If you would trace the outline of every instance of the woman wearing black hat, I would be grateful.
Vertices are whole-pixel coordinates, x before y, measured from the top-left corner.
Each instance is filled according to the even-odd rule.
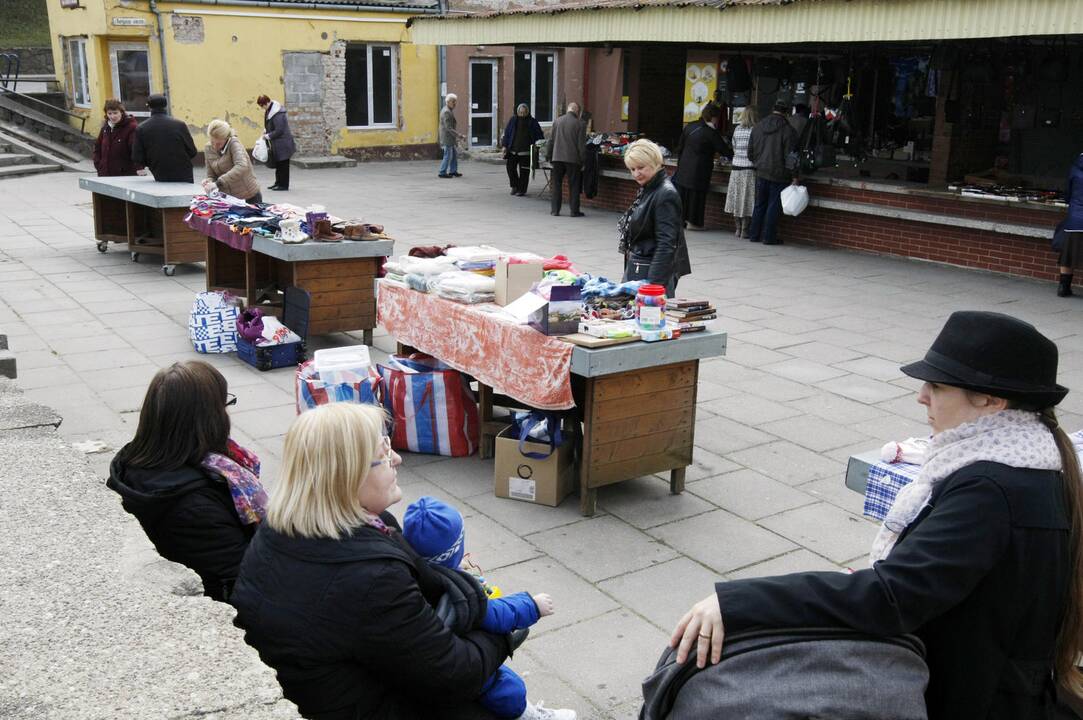
[[[697,604],[680,620],[671,639],[680,663],[694,654],[700,667],[720,660],[724,634],[757,628],[844,627],[875,635],[916,634],[925,643],[931,679],[925,694],[929,720],[948,718],[1052,718],[1057,688],[1081,696],[1083,676],[1076,664],[1083,645],[1083,494],[1078,458],[1052,410],[1069,391],[1056,383],[1058,347],[1027,323],[994,312],[955,312],[923,360],[901,368],[907,375],[925,381],[917,400],[926,407],[934,436],[918,479],[900,491],[869,556],[873,567],[852,573],[816,572],[717,583],[714,594]]]

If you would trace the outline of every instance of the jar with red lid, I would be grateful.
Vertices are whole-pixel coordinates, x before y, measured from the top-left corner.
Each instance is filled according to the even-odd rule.
[[[665,327],[666,293],[664,286],[655,284],[644,284],[639,289],[636,296],[636,318],[638,328],[642,330],[659,330]]]

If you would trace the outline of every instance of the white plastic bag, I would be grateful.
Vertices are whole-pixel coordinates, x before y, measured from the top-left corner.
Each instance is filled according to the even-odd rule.
[[[253,148],[252,154],[255,159],[260,162],[267,162],[269,155],[269,150],[267,140],[261,136]]]
[[[802,185],[793,185],[791,184],[781,192],[781,203],[784,214],[791,216],[798,216],[807,208],[809,201],[808,189]]]

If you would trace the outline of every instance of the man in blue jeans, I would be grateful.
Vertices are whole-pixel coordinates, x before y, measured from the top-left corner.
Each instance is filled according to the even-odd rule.
[[[457,132],[457,122],[453,112],[457,102],[457,96],[453,94],[448,94],[445,99],[445,106],[441,111],[439,121],[439,141],[443,151],[443,156],[438,175],[441,178],[454,178],[463,176],[458,172],[457,161],[457,141],[466,136]]]
[[[787,169],[787,157],[796,157],[798,140],[796,132],[787,120],[788,106],[782,102],[775,105],[772,113],[755,125],[750,136],[748,155],[755,167],[756,177],[755,202],[751,224],[748,231],[748,240],[769,245],[781,244],[777,237],[777,226],[781,208],[781,192],[788,184],[797,183],[798,164],[794,163],[793,169]]]

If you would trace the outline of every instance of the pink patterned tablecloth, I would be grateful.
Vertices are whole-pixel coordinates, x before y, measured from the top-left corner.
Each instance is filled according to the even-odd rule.
[[[570,364],[573,346],[557,338],[544,335],[531,328],[498,317],[475,306],[458,303],[388,282],[381,282],[378,290],[377,309],[378,323],[400,342],[432,355],[502,393],[535,408],[550,410],[574,408],[570,382]]]

